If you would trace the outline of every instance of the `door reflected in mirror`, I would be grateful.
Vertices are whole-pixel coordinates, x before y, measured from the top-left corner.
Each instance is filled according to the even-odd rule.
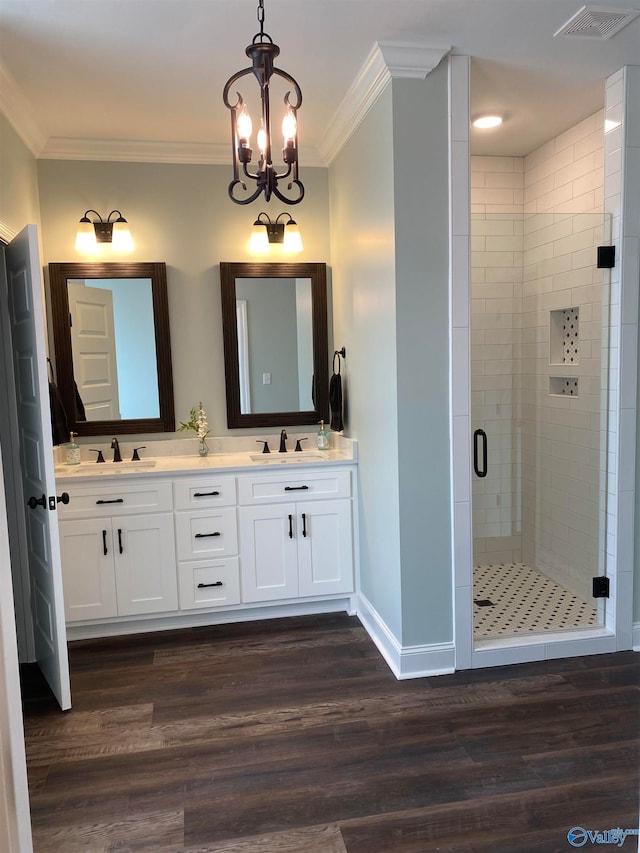
[[[76,387],[76,420],[99,421],[159,417],[159,395],[156,362],[151,279],[67,279],[70,319],[73,368]]]
[[[230,428],[299,425],[312,424],[328,418],[328,350],[326,265],[322,264],[296,263],[220,263],[227,406],[227,423]]]
[[[94,435],[174,431],[175,425],[165,263],[67,263],[49,265],[49,271],[57,380],[70,429],[81,435]]]

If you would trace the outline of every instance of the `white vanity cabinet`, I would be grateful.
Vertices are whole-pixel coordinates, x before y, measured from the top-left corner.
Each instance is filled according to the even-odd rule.
[[[257,602],[353,592],[353,544],[350,470],[334,470],[252,475],[238,478],[239,522],[243,602]]]
[[[65,486],[71,498],[68,505],[59,505],[59,521],[66,619],[70,623],[104,618],[161,613],[176,610],[178,603],[175,564],[175,545],[171,483],[123,484],[110,482]]]
[[[174,481],[177,566],[180,610],[204,609],[240,604],[240,581],[236,511],[236,490],[235,477],[217,477],[213,474]]]

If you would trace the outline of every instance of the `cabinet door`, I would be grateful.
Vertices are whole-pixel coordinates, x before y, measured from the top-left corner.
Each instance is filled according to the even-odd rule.
[[[75,521],[64,521],[59,523],[65,610],[65,618],[67,622],[72,622],[112,617],[117,615],[115,578],[114,573],[112,528],[110,519],[88,519]]]
[[[178,606],[173,515],[168,513],[113,518],[113,538],[115,554],[114,558],[118,609],[118,615],[134,615],[178,610]]]
[[[352,513],[350,500],[330,500],[296,504],[299,571],[299,596],[326,595],[353,591]]]
[[[264,506],[244,507],[240,509],[240,529],[242,602],[253,602],[291,598],[298,597],[296,529],[295,505]]]

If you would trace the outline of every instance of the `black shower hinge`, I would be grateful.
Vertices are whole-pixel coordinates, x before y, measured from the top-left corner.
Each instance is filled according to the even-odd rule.
[[[593,598],[609,598],[610,590],[610,581],[608,577],[604,576],[593,577]]]
[[[603,245],[597,247],[597,268],[602,269],[612,269],[615,265],[615,245]]]

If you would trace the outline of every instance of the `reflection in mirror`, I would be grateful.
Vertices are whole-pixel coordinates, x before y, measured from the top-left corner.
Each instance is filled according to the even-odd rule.
[[[171,431],[175,428],[165,264],[134,263],[78,264],[49,264],[57,379],[70,428],[82,435]]]
[[[324,264],[221,263],[221,280],[228,424],[230,428],[249,426],[280,426],[315,423],[327,418],[328,396],[326,268]]]
[[[313,409],[313,357],[311,280],[307,278],[236,278],[236,309],[238,321],[238,348],[241,413],[263,412],[308,411]]]
[[[67,280],[71,333],[73,369],[77,392],[77,407],[84,409],[85,419],[77,412],[78,419],[93,421],[118,419],[159,418],[159,398],[155,352],[155,335],[151,283],[150,279],[128,279]]]

